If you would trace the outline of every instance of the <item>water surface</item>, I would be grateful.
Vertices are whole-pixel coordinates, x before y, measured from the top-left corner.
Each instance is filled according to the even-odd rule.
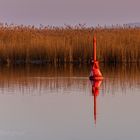
[[[0,71],[0,139],[11,140],[36,140],[40,139],[61,140],[98,140],[118,140],[122,139],[125,140],[140,139],[140,113],[139,109],[140,103],[140,66],[136,65],[130,66],[126,65],[118,66],[108,66],[102,65],[101,68],[104,78],[96,96],[93,92],[93,83],[88,78],[91,69],[87,66],[81,66],[65,65],[63,66],[28,66],[24,67],[18,66],[9,67],[1,66]]]

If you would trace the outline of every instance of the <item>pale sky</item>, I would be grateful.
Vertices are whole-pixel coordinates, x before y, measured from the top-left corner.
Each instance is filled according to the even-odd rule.
[[[98,24],[102,25],[121,24],[127,23],[140,22],[140,0],[0,0],[0,22],[5,22],[19,24],[23,24],[40,25],[38,24],[49,25],[62,26],[65,24],[74,25],[79,23],[83,24],[85,23],[89,26],[94,26]]]

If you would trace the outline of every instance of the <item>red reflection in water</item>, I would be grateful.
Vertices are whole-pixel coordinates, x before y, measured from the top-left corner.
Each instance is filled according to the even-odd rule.
[[[94,121],[96,125],[97,110],[97,104],[96,99],[99,94],[99,89],[102,82],[102,80],[95,80],[93,81],[92,82],[92,94],[94,98],[94,112],[93,110],[94,114],[93,113],[94,117]]]

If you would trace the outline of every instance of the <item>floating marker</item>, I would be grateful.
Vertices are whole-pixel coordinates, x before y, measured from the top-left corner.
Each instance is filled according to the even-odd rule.
[[[96,103],[96,99],[99,93],[99,88],[102,82],[103,78],[103,77],[100,70],[98,60],[97,62],[96,55],[96,36],[94,36],[93,41],[93,56],[92,65],[91,72],[89,78],[91,80],[92,86],[92,94],[94,97],[94,121],[96,125],[96,116],[97,112]]]
[[[94,36],[93,41],[93,54],[92,67],[91,72],[89,78],[91,80],[102,80],[103,78],[103,77],[100,70],[98,60],[97,62],[96,55],[96,36]]]

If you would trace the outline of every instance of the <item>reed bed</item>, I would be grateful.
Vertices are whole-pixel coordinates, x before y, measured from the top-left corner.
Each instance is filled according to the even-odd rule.
[[[89,63],[92,57],[93,47],[93,35],[96,34],[97,38],[97,56],[99,61],[106,63],[121,63],[125,62],[126,63],[133,62],[140,63],[140,28],[131,28],[126,26],[120,27],[116,26],[108,28],[104,27],[97,27],[95,28],[91,27],[89,28],[81,25],[73,27],[69,26],[61,27],[53,27],[49,26],[37,28],[33,26],[24,26],[22,25],[18,26],[14,25],[0,24],[0,62],[3,63],[13,64],[16,63],[71,63]]]

